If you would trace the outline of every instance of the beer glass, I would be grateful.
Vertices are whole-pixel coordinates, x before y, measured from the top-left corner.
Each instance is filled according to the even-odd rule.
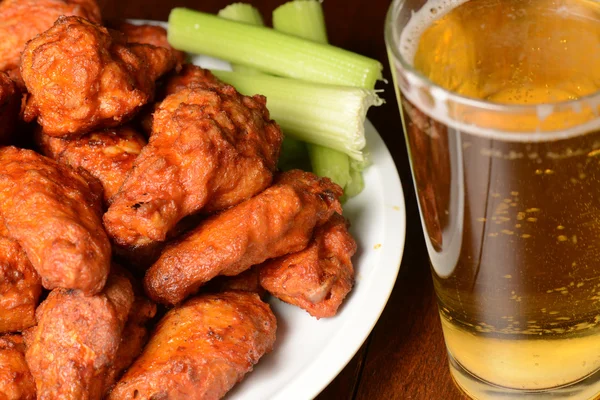
[[[386,20],[385,37],[411,165],[452,376],[460,388],[474,399],[535,399],[558,398],[591,399],[600,395],[600,5],[597,0],[394,0]]]

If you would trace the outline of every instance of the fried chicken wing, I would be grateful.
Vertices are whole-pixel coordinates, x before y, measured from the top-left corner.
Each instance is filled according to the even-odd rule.
[[[36,390],[34,381],[25,359],[25,347],[22,336],[19,334],[8,335],[0,336],[0,400],[36,400]]]
[[[100,195],[85,178],[70,168],[29,150],[7,147],[0,149],[0,211],[11,237],[17,240],[41,278],[43,286],[49,289],[59,287],[83,290],[87,294],[93,294],[102,290],[110,267],[111,247],[101,222],[101,202]]]
[[[110,204],[112,198],[118,191],[132,167],[135,159],[139,154],[146,143],[146,139],[132,128],[127,126],[120,127],[91,133],[79,139],[67,140],[46,135],[38,131],[36,140],[43,154],[63,164],[69,165],[75,169],[83,168],[100,181],[103,187],[105,204]]]
[[[249,97],[240,95],[232,86],[224,85],[220,90],[196,86],[182,90],[167,97],[160,105],[154,115],[153,132],[148,144],[134,162],[134,167],[104,217],[105,227],[114,240],[121,245],[135,247],[165,240],[169,231],[184,217],[200,211],[207,212],[228,208],[262,191],[271,183],[282,139],[281,131],[274,121],[270,120],[264,97],[260,96]]]
[[[7,74],[0,72],[0,144],[5,144],[9,142],[11,136],[14,132],[18,123],[21,104],[21,94],[15,83],[10,78]]]
[[[27,42],[34,37],[50,28],[61,15],[73,15],[82,17],[97,23],[101,23],[100,10],[95,0],[2,0],[0,4],[0,49],[0,71],[18,70],[20,63],[21,53]]]
[[[262,302],[256,293],[229,292],[220,294],[199,296],[172,310],[161,320],[143,353],[118,383],[108,400],[192,399],[212,400],[221,398],[250,371],[263,355],[271,350],[275,340],[276,320],[268,304]]]
[[[245,271],[235,276],[219,276],[208,282],[204,289],[208,292],[241,291],[257,293],[262,299],[266,292],[260,284],[260,277],[259,275],[260,271],[259,266],[252,267]]]
[[[4,223],[0,219],[0,333],[21,331],[35,325],[35,312],[41,292],[41,282],[39,276],[31,264],[22,248],[15,240],[11,238]]]
[[[315,230],[314,236],[310,243],[304,250],[265,262],[259,269],[260,273],[260,284],[273,295],[286,302],[300,307],[316,318],[331,317],[335,315],[342,302],[353,286],[354,274],[351,258],[356,251],[356,243],[348,231],[348,222],[338,213],[332,215],[329,221]]]
[[[21,73],[29,94],[24,116],[26,121],[37,119],[45,134],[58,137],[77,137],[94,130],[118,126],[132,118],[136,112],[153,98],[156,79],[174,67],[175,60],[169,49],[136,43],[128,44],[122,34],[116,31],[109,31],[105,28],[78,17],[60,17],[52,27],[27,43],[22,56]]]
[[[123,275],[112,273],[109,277],[105,288],[101,293],[93,296],[86,296],[79,290],[54,289],[36,311],[38,325],[27,332],[25,337],[27,346],[26,359],[35,381],[39,400],[64,399],[101,399],[104,393],[107,372],[116,359],[117,350],[121,341],[121,334],[134,299],[132,287],[128,278]]]
[[[135,298],[125,325],[121,335],[121,339],[114,362],[109,368],[106,375],[104,393],[107,394],[118,380],[126,369],[131,366],[134,361],[141,353],[148,339],[148,321],[155,316],[157,310],[156,305],[144,296],[143,289],[139,283],[130,277]]]
[[[167,246],[156,263],[147,271],[144,281],[146,292],[154,301],[166,304],[177,304],[198,290],[202,285],[218,275],[236,275],[268,259],[299,251],[307,246],[312,236],[314,228],[326,222],[334,212],[342,213],[338,198],[343,194],[341,188],[326,178],[320,179],[314,174],[297,170],[293,170],[280,175],[275,184],[258,195],[205,221],[182,238]]]
[[[124,34],[128,42],[133,43],[139,43],[148,44],[169,49],[179,64],[185,63],[187,57],[185,52],[173,49],[168,42],[166,29],[160,26],[147,24],[137,25],[125,22],[121,22],[114,28]]]
[[[197,86],[218,90],[223,90],[227,85],[214,76],[210,71],[192,64],[184,64],[179,72],[173,75],[168,77],[165,84],[164,91],[165,96],[176,93],[182,90]]]

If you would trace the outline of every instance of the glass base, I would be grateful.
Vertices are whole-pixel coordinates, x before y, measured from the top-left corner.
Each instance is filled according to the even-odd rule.
[[[549,389],[532,391],[528,390],[519,390],[497,386],[483,380],[473,375],[467,370],[449,353],[448,353],[451,374],[454,381],[458,388],[469,397],[475,400],[493,400],[497,399],[508,400],[532,400],[569,398],[571,400],[600,400],[600,369],[579,381],[564,386]]]

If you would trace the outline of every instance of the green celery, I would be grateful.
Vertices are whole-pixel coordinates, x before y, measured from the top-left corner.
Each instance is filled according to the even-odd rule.
[[[228,20],[220,17],[183,8],[174,8],[171,12],[169,18],[168,41],[174,48],[194,53],[204,54],[226,60],[232,63],[243,64],[272,74],[316,82],[373,89],[377,80],[381,79],[382,65],[378,61],[340,48],[303,39],[279,32],[272,29]]]
[[[321,177],[328,177],[344,189],[351,179],[350,172],[350,164],[349,157],[344,153],[322,146],[309,144],[307,147],[312,169],[315,174]]]
[[[327,44],[328,42],[324,18],[323,10],[320,2],[316,0],[297,0],[290,1],[280,6],[273,11],[273,26],[275,30],[321,43]]]
[[[311,163],[308,155],[306,143],[295,139],[285,134],[282,144],[278,164],[278,168],[282,171],[287,171],[293,169],[311,170]]]
[[[218,13],[219,17],[234,21],[242,22],[254,25],[260,26],[264,26],[264,22],[262,17],[260,13],[256,8],[249,4],[241,3],[233,3],[222,9]]]
[[[233,3],[222,9],[218,13],[219,17],[234,21],[242,22],[259,26],[264,26],[264,22],[260,13],[256,8],[249,4],[243,3]],[[232,64],[231,66],[232,70],[240,72],[255,74],[260,74],[261,72],[254,68],[238,64]]]
[[[273,12],[273,25],[276,30],[322,43],[328,43],[322,6],[318,0],[293,0],[279,7]],[[351,163],[348,155],[337,150],[315,144],[308,144],[307,148],[313,172],[319,176],[327,176],[344,189],[345,198],[350,198],[360,193],[364,187],[361,171],[353,167],[358,163]]]
[[[360,161],[366,160],[361,150],[365,147],[364,122],[368,108],[373,105],[380,105],[384,102],[378,97],[375,91],[344,86],[327,85],[266,75],[251,75],[243,73],[213,70],[214,75],[223,81],[232,85],[239,91],[246,95],[262,94],[266,96],[271,117],[276,120],[285,133],[299,140],[332,148],[344,152],[354,159]]]

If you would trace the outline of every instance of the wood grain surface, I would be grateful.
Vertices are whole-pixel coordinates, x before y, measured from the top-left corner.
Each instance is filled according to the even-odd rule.
[[[352,360],[340,374],[321,394],[317,399],[356,399],[365,400],[378,399],[451,400],[466,399],[454,385],[450,376],[425,247],[422,234],[397,103],[391,83],[385,84],[381,83],[378,87],[384,89],[385,105],[371,110],[368,116],[383,138],[393,156],[400,174],[406,199],[407,213],[407,237],[404,255],[399,275],[390,299],[380,319],[370,336]],[[332,44],[381,60],[385,67],[384,77],[391,82],[383,34],[384,20],[390,0],[325,0],[324,7],[329,39]],[[227,0],[99,0],[105,19],[112,20],[130,18],[166,20],[171,8],[183,6],[206,12],[216,12],[231,2]],[[268,24],[273,9],[282,4],[286,0],[247,0],[260,10]]]

